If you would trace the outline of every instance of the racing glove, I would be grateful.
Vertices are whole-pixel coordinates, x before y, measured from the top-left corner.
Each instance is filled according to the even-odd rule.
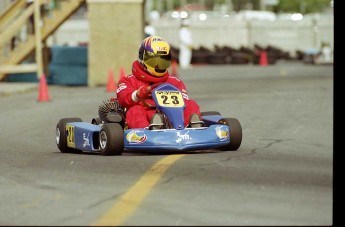
[[[136,97],[140,100],[147,99],[147,98],[151,92],[151,86],[146,86],[148,87],[141,86],[136,92]]]
[[[153,89],[160,85],[162,83],[156,83],[152,85],[146,87],[142,86],[137,90],[132,93],[132,97],[133,101],[138,102],[139,100],[143,100],[148,98],[148,97],[151,93],[152,89]]]

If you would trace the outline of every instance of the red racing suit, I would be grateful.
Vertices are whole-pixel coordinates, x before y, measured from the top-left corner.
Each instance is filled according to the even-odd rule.
[[[121,78],[118,83],[117,96],[119,103],[121,107],[126,108],[126,119],[128,128],[144,128],[149,126],[150,120],[156,111],[155,109],[152,109],[144,105],[141,101],[135,102],[132,97],[133,93],[142,86],[146,87],[152,85],[156,83],[167,83],[171,84],[175,86],[182,91],[182,95],[184,99],[186,106],[184,112],[184,123],[186,127],[189,123],[190,116],[195,113],[201,116],[200,111],[199,105],[193,100],[189,99],[185,85],[182,81],[174,76],[172,76],[167,72],[164,76],[160,77],[155,77],[150,74],[141,68],[139,61],[134,61],[132,67],[132,74]],[[150,104],[153,104],[153,100],[154,99],[150,98],[145,101]]]

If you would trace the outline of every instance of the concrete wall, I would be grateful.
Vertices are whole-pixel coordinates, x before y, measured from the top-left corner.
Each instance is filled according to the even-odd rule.
[[[222,46],[229,46],[235,48],[239,48],[242,46],[251,48],[256,44],[263,46],[271,45],[282,49],[289,52],[293,55],[296,50],[306,50],[312,48],[320,48],[322,42],[326,42],[330,44],[332,51],[334,48],[334,22],[333,15],[326,15],[315,20],[309,18],[299,21],[275,20],[277,21],[256,21],[234,20],[230,18],[218,19],[212,19],[205,21],[195,20],[191,20],[190,27],[192,34],[194,48],[205,47],[213,49],[215,45]],[[166,38],[172,46],[179,47],[178,28],[179,30],[179,20],[167,19],[163,18],[156,21],[152,24],[156,31],[156,34]]]
[[[143,29],[144,25],[143,20],[143,0],[88,0],[89,39],[88,60],[88,86],[101,86],[107,83],[109,69],[113,70],[116,82],[118,81],[120,68],[123,67],[128,75],[131,71],[131,66],[133,61],[137,59],[138,49],[140,44],[144,37]]]

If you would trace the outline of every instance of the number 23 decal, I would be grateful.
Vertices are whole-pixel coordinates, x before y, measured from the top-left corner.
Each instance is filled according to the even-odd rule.
[[[169,107],[183,107],[184,105],[184,101],[181,93],[179,92],[159,92],[161,93],[156,93],[156,97],[158,102],[160,106]]]
[[[162,100],[163,104],[168,105],[170,104],[170,101],[168,96],[166,95],[161,95]],[[179,104],[179,101],[177,96],[173,95],[171,97],[170,95],[171,103],[176,105]]]

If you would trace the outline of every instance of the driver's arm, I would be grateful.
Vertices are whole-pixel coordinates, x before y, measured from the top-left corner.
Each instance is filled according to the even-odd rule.
[[[117,92],[117,97],[121,106],[125,108],[128,108],[134,105],[137,105],[138,103],[137,101],[133,100],[132,95],[134,93],[137,91],[137,88],[133,86],[131,82],[127,77],[124,77],[120,79],[118,86]]]

